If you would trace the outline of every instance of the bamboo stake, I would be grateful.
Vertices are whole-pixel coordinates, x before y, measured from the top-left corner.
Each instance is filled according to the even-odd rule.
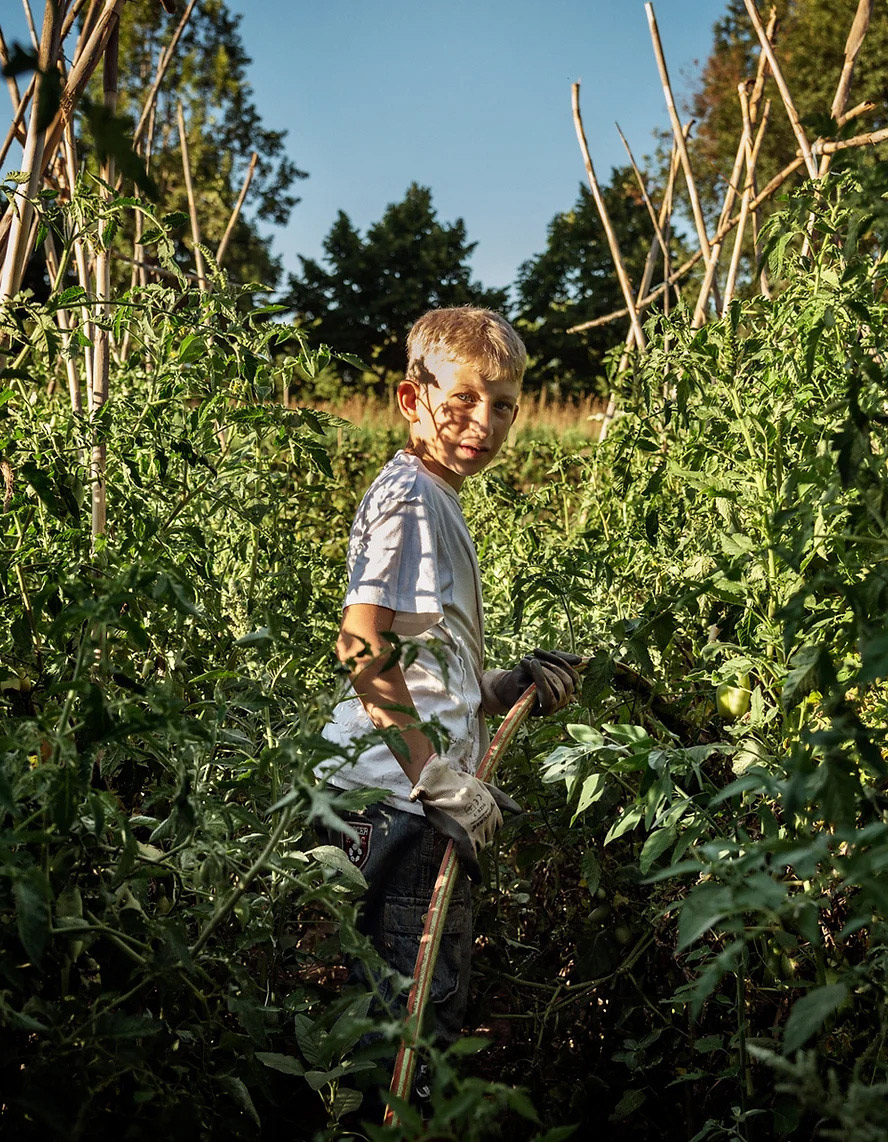
[[[459,864],[452,841],[448,841],[427,911],[414,970],[414,982],[408,997],[407,1010],[408,1021],[394,1067],[390,1091],[404,1101],[409,1101],[416,1060],[416,1046],[424,1012],[428,1002],[447,911],[459,871]],[[536,698],[536,687],[532,684],[521,696],[505,717],[477,769],[476,776],[483,781],[491,781],[498,763],[532,708]],[[391,1107],[386,1107],[383,1125],[392,1126],[398,1124],[398,1116]]]
[[[753,205],[757,195],[757,161],[771,109],[771,100],[766,100],[762,118],[753,147],[753,159],[751,171],[749,176],[750,188],[750,215],[752,228],[753,250],[756,265],[760,265],[760,289],[763,295],[770,299],[771,295],[766,268],[762,262],[759,235],[758,207]]]
[[[185,186],[188,202],[195,262],[201,290],[205,291],[209,289],[203,256],[200,249],[201,239],[191,174],[189,153],[182,102],[177,100],[177,120],[181,151]]]
[[[667,252],[666,244],[657,215],[647,190],[644,179],[637,164],[630,146],[617,121],[615,126],[626,151],[650,219],[652,223],[657,241],[665,257]]]
[[[19,291],[32,235],[31,224],[34,212],[33,203],[38,193],[44,166],[43,160],[46,132],[38,129],[39,101],[39,90],[56,54],[60,27],[55,0],[47,0],[38,55],[38,79],[35,87],[38,97],[33,100],[23,160],[23,168],[29,175],[25,195],[18,197],[17,209],[11,207],[7,212],[11,220],[0,287],[0,300],[11,298]]]
[[[196,4],[196,0],[190,0],[179,22],[169,43],[160,54],[154,80],[146,98],[133,138],[133,144],[137,147],[147,126],[158,96],[160,88],[176,48]]]
[[[692,321],[692,328],[698,328],[704,323],[710,296],[715,280],[722,247],[722,240],[714,239]],[[741,137],[736,154],[715,233],[720,233],[723,224],[731,215],[738,190],[738,185],[746,156],[744,141]],[[755,121],[759,101],[763,91],[767,67],[767,60],[764,53],[760,51],[750,105],[750,117]],[[772,7],[766,35],[771,41],[776,27],[776,10]]]
[[[828,141],[814,144],[814,154],[830,155],[843,150],[869,145],[875,145],[888,139],[888,128],[881,129],[844,140]]]
[[[850,90],[855,64],[868,30],[874,4],[874,0],[860,0],[854,17],[844,50],[844,58],[842,71],[832,104],[831,111],[832,118],[837,121],[844,111]]]
[[[239,195],[217,250],[216,258],[217,264],[221,265],[224,256],[233,230],[249,189],[258,159],[258,153],[253,151],[246,176]]]
[[[84,347],[84,370],[88,409],[91,416],[93,409],[93,353],[92,344],[94,332],[89,305],[85,303],[81,309],[81,325],[85,336],[91,343]],[[72,203],[77,183],[78,164],[73,129],[73,123],[69,122],[66,126],[63,139],[63,153]],[[82,238],[75,232],[71,237],[79,283],[88,299],[90,292],[90,277]]]
[[[635,308],[631,286],[622,259],[614,230],[594,170],[588,149],[579,106],[579,83],[573,83],[572,88],[572,103],[574,123],[590,186],[605,232],[627,308],[636,344],[640,352],[645,352],[646,342]]]
[[[29,0],[22,0],[23,7],[33,47],[35,52],[39,52],[40,41],[38,39],[32,12],[30,7]]]
[[[110,334],[107,325],[110,314],[110,253],[100,228],[98,233],[95,257],[96,269],[96,320],[93,356],[93,389],[92,414],[94,419],[100,415],[109,395]],[[106,477],[106,442],[95,434],[93,441],[91,471],[92,503],[92,520],[91,535],[94,548],[97,539],[105,534],[107,518]],[[112,115],[117,111],[118,89],[119,20],[115,19],[104,54],[103,75],[103,105]],[[105,185],[101,188],[101,197],[106,204],[110,202],[112,193],[109,189],[113,184],[115,176],[115,164],[113,158],[107,156],[102,165],[102,178]]]
[[[792,128],[797,140],[809,175],[812,180],[817,178],[817,169],[810,146],[801,124],[778,60],[763,25],[754,0],[743,0],[761,44],[762,50],[766,56],[787,113]]]
[[[722,313],[726,313],[734,292],[741,254],[745,228],[749,212],[752,172],[754,168],[748,95],[745,82],[738,85],[738,94],[740,102],[743,126],[742,140],[746,155],[747,176],[741,202],[740,219],[736,230],[735,239],[725,290]]]
[[[61,330],[66,351],[65,364],[68,382],[68,388],[72,409],[77,414],[82,414],[82,393],[79,374],[74,358],[70,351],[71,333],[74,327],[70,313],[66,308],[62,307],[56,310],[56,317]],[[45,245],[47,264],[52,279],[58,281],[60,277],[60,267],[53,236],[50,230],[46,236]]]
[[[767,70],[767,56],[760,50],[754,87],[750,99],[750,114],[753,125],[757,122],[757,114],[764,88]],[[772,6],[770,10],[768,23],[765,34],[769,42],[773,45],[777,26],[777,13],[776,8]]]
[[[710,245],[688,150],[676,108],[661,41],[652,3],[648,2],[645,7],[658,68],[675,139],[678,146],[686,181],[699,242],[704,257],[708,260],[711,255]]]
[[[91,34],[76,55],[61,97],[59,110],[46,133],[39,169],[33,172],[38,180],[42,177],[44,170],[60,145],[65,125],[73,115],[73,111],[96,67],[110,35],[112,19],[117,17],[126,0],[105,0],[105,5],[97,17]],[[0,242],[5,240],[8,246],[14,212],[7,210],[0,220]]]
[[[669,252],[668,239],[661,245],[661,239],[655,235],[651,242],[644,268],[636,300],[642,299],[650,288],[657,259],[657,249],[662,247],[664,255],[664,277],[669,278]],[[667,183],[657,223],[658,233],[665,236],[664,229],[668,224],[672,209],[674,186],[680,163],[677,147],[673,140]],[[615,417],[616,411],[616,396],[611,391],[602,418],[597,443],[604,442],[609,432],[609,427]],[[617,371],[618,375],[624,371],[628,362],[628,353],[634,340],[634,336],[631,326],[626,337],[625,346]],[[689,121],[682,129],[686,138],[694,121]],[[668,312],[669,290],[665,290],[666,307]]]

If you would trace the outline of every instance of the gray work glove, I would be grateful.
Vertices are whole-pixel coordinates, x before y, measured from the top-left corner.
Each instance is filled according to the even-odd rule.
[[[435,830],[453,841],[455,850],[470,880],[476,883],[482,881],[478,854],[491,840],[495,832],[503,823],[502,810],[518,814],[522,810],[510,797],[495,786],[449,766],[436,755],[432,754],[424,766],[408,799],[421,802],[426,818]]]
[[[537,686],[536,701],[530,716],[547,716],[566,705],[573,697],[579,683],[579,675],[575,668],[582,665],[584,660],[581,656],[565,652],[536,649],[529,655],[525,656],[517,666],[510,670],[489,670],[484,672],[481,686],[483,707],[488,714],[505,714],[532,683]]]

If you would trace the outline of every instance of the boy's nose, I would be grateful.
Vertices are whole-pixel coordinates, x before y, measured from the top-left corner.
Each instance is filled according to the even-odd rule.
[[[479,401],[472,409],[472,420],[476,427],[480,431],[486,436],[490,435],[492,424],[492,410],[489,404],[483,401]]]

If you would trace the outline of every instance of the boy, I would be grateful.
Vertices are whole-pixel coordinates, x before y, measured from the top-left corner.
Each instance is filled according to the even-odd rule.
[[[360,504],[350,535],[348,558],[349,582],[337,646],[337,657],[348,667],[355,696],[339,704],[324,736],[344,746],[376,729],[395,728],[402,744],[390,748],[381,742],[364,750],[353,766],[327,763],[316,770],[338,789],[381,787],[390,792],[382,803],[345,816],[359,842],[333,835],[364,875],[370,887],[362,903],[361,926],[385,961],[399,972],[411,977],[426,911],[448,837],[453,839],[467,877],[480,880],[478,853],[502,823],[502,809],[517,811],[519,807],[498,789],[472,776],[490,741],[483,714],[504,714],[533,681],[539,690],[536,713],[548,714],[571,700],[579,656],[536,651],[511,670],[483,670],[483,615],[477,558],[457,497],[465,479],[483,470],[496,457],[516,417],[527,351],[517,333],[501,316],[485,309],[430,310],[409,331],[407,375],[396,391],[399,408],[409,425],[409,443],[382,470]],[[457,1038],[465,1015],[472,936],[469,882],[462,875],[451,902],[431,993],[439,1042],[444,1046]],[[435,717],[446,732],[448,743],[441,756],[418,724]],[[407,640],[416,657],[402,667],[393,657],[388,632]]]

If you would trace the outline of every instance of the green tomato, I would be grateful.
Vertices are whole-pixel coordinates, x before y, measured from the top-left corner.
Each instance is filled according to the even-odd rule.
[[[743,716],[749,708],[750,702],[750,682],[748,674],[743,674],[737,680],[737,685],[727,682],[721,683],[716,690],[716,704],[719,715],[726,721],[734,721]]]

